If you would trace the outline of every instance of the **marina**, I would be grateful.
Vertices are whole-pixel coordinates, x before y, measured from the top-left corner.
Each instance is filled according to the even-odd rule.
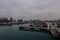
[[[0,0],[0,40],[60,40],[60,0]]]
[[[20,30],[27,31],[37,32],[41,32],[45,33],[46,31],[46,33],[51,35],[53,39],[54,38],[59,38],[60,36],[60,22],[56,21],[46,21],[36,20],[24,21],[22,19],[18,20],[17,21],[11,18],[8,20],[5,18],[4,19],[0,19],[0,26],[9,26],[13,27],[15,24],[17,28],[18,27],[19,30],[22,31]]]
[[[44,39],[48,40],[52,40],[52,39],[51,35],[46,32],[42,32],[34,31],[29,31],[19,30],[19,26],[15,25],[17,26],[0,26],[0,40],[46,40]]]
[[[13,25],[17,25],[20,26],[19,28],[19,30],[40,31],[43,30],[51,33],[53,37],[60,37],[60,31],[59,32],[60,28],[57,27],[57,24],[55,23],[54,26],[53,23],[50,22],[46,22],[47,26],[46,25],[44,26],[44,25],[34,25],[30,23],[28,26],[20,26],[20,25],[24,25],[25,24],[26,25],[26,24],[21,22],[21,23],[17,23],[17,22],[11,22],[11,23],[0,23],[0,26],[13,26]],[[28,24],[28,23],[27,24]]]
[[[60,28],[58,28],[53,25],[51,24],[53,23],[48,23],[48,26],[46,27],[19,27],[20,30],[27,30],[32,31],[30,30],[35,31],[39,31],[43,30],[51,33],[52,35],[52,37],[60,37]]]

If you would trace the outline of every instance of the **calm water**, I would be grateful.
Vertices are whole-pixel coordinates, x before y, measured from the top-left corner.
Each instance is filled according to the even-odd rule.
[[[43,32],[38,32],[26,31],[19,30],[19,27],[17,26],[0,26],[0,40],[51,40],[52,39],[50,34],[42,33]]]

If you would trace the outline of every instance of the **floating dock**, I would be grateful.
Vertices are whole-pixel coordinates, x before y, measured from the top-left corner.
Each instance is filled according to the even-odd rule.
[[[39,31],[43,30],[51,33],[52,37],[60,37],[60,31],[59,33],[60,29],[59,31],[58,28],[52,25],[52,23],[48,23],[48,27],[19,27],[19,30],[24,30],[35,31]]]

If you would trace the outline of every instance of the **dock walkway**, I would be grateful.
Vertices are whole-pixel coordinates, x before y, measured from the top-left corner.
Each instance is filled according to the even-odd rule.
[[[43,30],[50,31],[53,37],[60,37],[60,27],[59,30],[56,26],[56,24],[54,25],[51,23],[47,23],[48,27],[19,27],[19,29],[23,29],[30,30],[35,30],[40,31],[42,29]]]

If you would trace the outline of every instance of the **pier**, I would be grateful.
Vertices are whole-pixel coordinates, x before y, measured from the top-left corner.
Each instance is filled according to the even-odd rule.
[[[54,37],[60,37],[60,28],[57,28],[56,22],[55,24],[54,22],[55,25],[52,24],[54,23],[51,23],[47,22],[47,27],[19,27],[20,30],[24,30],[35,31],[39,31],[44,30],[48,32],[51,32],[53,38]]]

